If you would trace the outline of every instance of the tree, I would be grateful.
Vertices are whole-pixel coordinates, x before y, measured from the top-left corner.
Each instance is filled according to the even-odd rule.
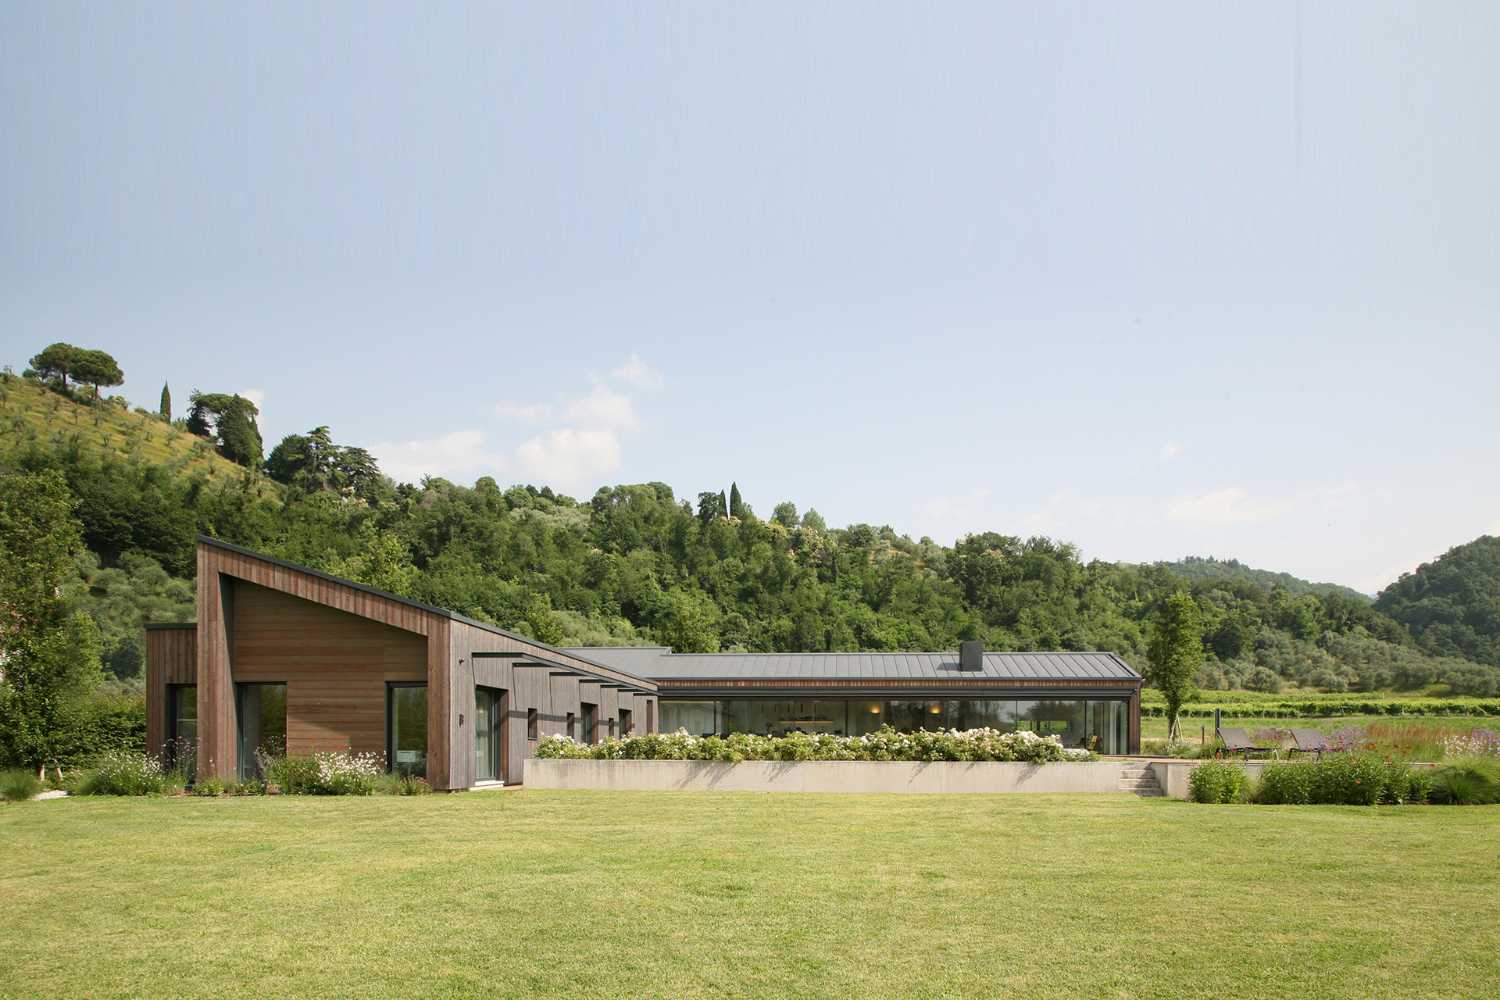
[[[74,501],[60,472],[48,471],[37,474],[7,473],[0,476],[0,761],[38,768],[56,760],[61,745],[68,737],[72,720],[100,676],[97,631],[89,616],[71,612],[62,594],[62,583],[72,575],[72,560],[82,547],[80,528],[73,515]]]
[[[332,440],[328,426],[320,426],[304,434],[287,435],[272,451],[266,461],[266,472],[272,479],[306,493],[330,490],[374,501],[381,477],[375,458],[363,448],[338,446]]]
[[[723,504],[722,493],[709,492],[698,493],[698,516],[700,523],[706,526],[714,520],[723,516],[725,511]]]
[[[799,524],[797,508],[794,502],[785,501],[776,505],[772,515],[772,521],[781,525],[789,530],[795,529]]]
[[[217,441],[220,453],[226,458],[252,469],[259,469],[263,456],[263,444],[256,420],[258,409],[253,402],[236,394],[202,393],[195,390],[190,397],[191,405],[187,420],[187,428],[191,433]]]
[[[159,416],[165,422],[170,423],[172,419],[172,404],[170,390],[168,384],[164,382],[161,394],[159,408]]]
[[[1169,739],[1179,738],[1179,714],[1182,703],[1191,693],[1196,672],[1203,659],[1201,616],[1197,604],[1188,592],[1179,590],[1167,598],[1152,627],[1148,650],[1146,680],[1161,691],[1166,704]]]
[[[743,518],[745,514],[744,504],[736,482],[732,482],[731,488],[728,501],[728,508],[730,516],[736,518]]]
[[[30,359],[30,367],[38,378],[54,383],[61,391],[66,392],[69,379],[72,375],[81,349],[66,343],[58,342],[50,345],[38,354]]]
[[[93,386],[95,401],[99,399],[99,390],[101,386],[112,387],[123,383],[124,375],[115,359],[106,352],[99,350],[80,350],[76,353],[71,373],[75,381]]]

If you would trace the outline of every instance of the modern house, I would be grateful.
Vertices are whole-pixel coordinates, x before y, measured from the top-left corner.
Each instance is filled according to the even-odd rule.
[[[970,642],[958,653],[677,654],[660,647],[555,648],[450,611],[415,602],[202,536],[197,551],[197,623],[147,625],[148,750],[169,755],[195,753],[197,774],[233,778],[257,774],[258,754],[346,749],[381,755],[391,769],[424,776],[435,789],[458,789],[522,781],[523,763],[543,735],[564,734],[589,742],[638,731],[865,733],[887,723],[903,729],[989,726],[1033,729],[1107,754],[1138,750],[1141,676],[1109,653],[995,653]]]

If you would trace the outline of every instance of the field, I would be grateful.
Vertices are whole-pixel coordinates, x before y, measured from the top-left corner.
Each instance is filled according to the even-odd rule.
[[[1219,807],[1119,796],[845,796],[517,791],[427,797],[66,800],[0,807],[7,864],[0,878],[0,938],[7,942],[0,994],[19,997],[750,996],[1413,997],[1489,995],[1500,973],[1500,808]]]
[[[11,448],[31,441],[53,448],[76,438],[86,452],[138,460],[147,465],[165,465],[214,479],[225,477],[237,480],[244,476],[246,470],[218,454],[209,442],[151,416],[108,402],[95,406],[81,405],[31,381],[12,376],[0,378],[0,434]],[[189,394],[184,388],[175,402],[177,415],[186,414]],[[272,489],[275,484],[262,480],[261,489]]]

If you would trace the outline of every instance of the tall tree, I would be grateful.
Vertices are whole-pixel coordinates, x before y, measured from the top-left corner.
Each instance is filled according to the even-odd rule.
[[[66,392],[69,378],[73,375],[80,349],[70,344],[58,342],[50,345],[30,359],[30,367],[37,377],[54,383],[56,387]]]
[[[163,421],[170,423],[172,419],[172,403],[170,390],[168,384],[164,382],[160,398],[159,409],[159,415]]]
[[[253,402],[236,394],[202,393],[195,390],[190,398],[191,404],[187,421],[187,430],[197,435],[216,440],[221,454],[232,461],[253,469],[259,469],[263,459],[263,444],[256,420],[258,409]]]
[[[1176,740],[1179,736],[1179,716],[1181,705],[1191,694],[1196,673],[1203,660],[1202,629],[1200,611],[1192,596],[1185,591],[1179,590],[1167,598],[1153,625],[1147,650],[1148,660],[1146,679],[1161,691],[1166,705],[1169,739]]]
[[[736,482],[732,482],[728,502],[729,515],[736,518],[742,518],[745,512],[741,495]]]
[[[97,402],[100,386],[113,387],[123,383],[124,375],[115,359],[109,353],[99,350],[78,350],[72,368],[72,375],[75,381],[93,386],[93,397]]]
[[[0,474],[0,761],[38,768],[55,759],[72,716],[100,676],[97,631],[91,618],[81,613],[71,613],[62,594],[62,583],[72,575],[72,560],[82,547],[80,527],[73,515],[74,501],[60,472],[49,472]]]

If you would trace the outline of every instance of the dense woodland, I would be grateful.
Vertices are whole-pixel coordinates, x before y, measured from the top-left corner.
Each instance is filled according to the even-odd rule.
[[[1203,689],[1309,687],[1338,692],[1446,686],[1454,694],[1500,695],[1500,539],[1485,537],[1409,574],[1374,601],[1353,591],[1210,559],[1141,565],[1086,561],[1065,541],[984,532],[944,545],[864,523],[830,528],[817,512],[783,499],[758,512],[735,485],[680,496],[664,483],[616,485],[579,500],[529,486],[504,487],[486,476],[470,487],[440,479],[400,485],[381,475],[368,452],[337,444],[326,426],[288,437],[264,455],[253,404],[234,395],[194,393],[187,419],[173,422],[166,388],[160,409],[132,414],[238,463],[235,474],[214,476],[183,460],[154,461],[133,447],[102,447],[67,421],[40,427],[5,416],[0,471],[22,473],[55,470],[65,480],[84,543],[63,592],[97,623],[103,669],[128,686],[142,674],[141,621],[191,618],[195,535],[201,532],[485,620],[555,644],[661,643],[682,651],[903,650],[955,648],[961,639],[978,638],[994,649],[1092,649],[1117,651],[1139,667],[1147,649],[1149,622],[1172,593],[1188,591],[1201,613],[1205,659],[1196,680]],[[0,387],[49,385],[67,407],[128,407],[38,370]]]

